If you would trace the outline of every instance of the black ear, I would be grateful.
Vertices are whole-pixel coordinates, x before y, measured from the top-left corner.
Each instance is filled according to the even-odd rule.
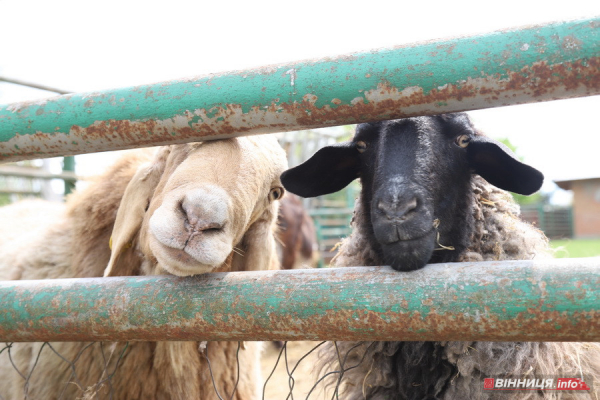
[[[472,169],[490,183],[499,188],[524,195],[529,195],[534,193],[539,190],[543,182],[544,177],[542,173],[534,168],[519,161],[508,147],[499,142],[484,136],[475,136],[468,145],[467,150],[470,165]]]
[[[310,159],[299,165],[284,172],[281,176],[282,183],[286,190],[292,193],[305,197],[313,197],[338,191],[344,188],[351,182],[358,177],[359,171],[359,153],[352,142],[347,142],[321,148]]]

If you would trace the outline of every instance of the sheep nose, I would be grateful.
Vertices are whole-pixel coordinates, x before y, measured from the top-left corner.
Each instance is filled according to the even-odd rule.
[[[384,198],[378,201],[377,208],[385,214],[388,219],[393,220],[403,220],[407,219],[411,212],[419,207],[417,197],[411,197],[405,198],[394,196],[384,196]]]
[[[186,219],[186,223],[190,230],[197,232],[215,230],[223,230],[227,217],[227,202],[222,196],[203,190],[195,190],[186,193],[181,202],[181,209]]]

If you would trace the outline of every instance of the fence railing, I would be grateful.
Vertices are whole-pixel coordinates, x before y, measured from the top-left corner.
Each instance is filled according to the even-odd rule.
[[[8,166],[0,165],[0,176],[7,176],[27,178],[36,179],[42,179],[46,180],[55,179],[61,179],[61,180],[74,182],[78,179],[76,174],[71,171],[64,171],[60,173],[52,173],[38,168],[15,166]]]
[[[1,286],[0,341],[73,340],[294,339],[519,340],[600,340],[598,289],[600,285],[599,261],[553,260],[540,264],[526,261],[434,266],[405,275],[378,268],[206,275],[193,278],[157,277],[3,282]],[[331,59],[304,62],[97,93],[65,95],[37,102],[0,106],[0,161],[7,161],[177,143],[482,108],[600,94],[600,18],[596,18],[355,54]],[[222,291],[229,284],[232,290]]]
[[[540,203],[540,204],[527,205],[521,206],[521,218],[537,227],[544,232],[547,237],[551,239],[559,239],[572,238],[574,235],[573,206],[552,206]]]
[[[597,261],[582,259],[542,261],[520,261],[438,264],[407,274],[381,267],[366,267],[223,273],[217,273],[185,278],[162,276],[127,278],[98,278],[0,282],[0,337],[2,341],[28,341],[243,340],[399,340],[429,340],[600,341],[600,320],[596,317],[600,309],[600,272]]]
[[[17,201],[24,197],[41,197],[50,200],[55,200],[63,197],[59,194],[56,194],[50,185],[48,185],[48,181],[55,179],[63,180],[65,185],[65,195],[69,193],[73,189],[78,178],[72,170],[64,170],[60,173],[53,173],[43,168],[17,165],[0,165],[0,195],[5,195],[4,202],[12,202]],[[73,160],[75,157],[65,157],[65,160]],[[5,203],[0,200],[0,204]]]
[[[114,150],[336,125],[420,115],[426,115],[600,94],[600,38],[599,17],[585,20],[548,25],[347,55],[335,58],[308,61],[95,93],[65,95],[36,102],[26,102],[0,107],[0,159],[6,161]]]

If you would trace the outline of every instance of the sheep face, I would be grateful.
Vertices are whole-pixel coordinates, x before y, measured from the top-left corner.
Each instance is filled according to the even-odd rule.
[[[517,160],[506,146],[476,133],[466,114],[449,114],[431,117],[419,117],[359,125],[352,141],[324,148],[303,164],[284,173],[282,177],[283,184],[290,192],[309,197],[334,192],[344,187],[359,176],[362,184],[361,198],[367,234],[375,249],[379,251],[383,259],[395,269],[407,271],[421,268],[430,261],[440,262],[455,260],[457,255],[465,249],[469,241],[469,232],[462,227],[473,217],[469,208],[471,192],[471,175],[476,173],[500,188],[523,194],[530,194],[538,190],[543,180],[541,173]]]
[[[273,137],[241,138],[165,147],[160,149],[152,163],[140,167],[127,188],[118,212],[112,239],[113,251],[106,275],[116,274],[114,266],[126,250],[134,245],[143,256],[145,274],[166,273],[183,276],[205,273],[232,262],[234,250],[249,262],[264,263],[264,257],[258,257],[257,252],[268,253],[271,247],[271,226],[277,214],[277,201],[283,194],[279,176],[287,166],[284,152]],[[267,269],[265,265],[254,265],[248,269]]]

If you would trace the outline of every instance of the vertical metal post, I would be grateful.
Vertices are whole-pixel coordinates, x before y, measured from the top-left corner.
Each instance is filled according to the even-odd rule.
[[[574,216],[574,207],[572,204],[568,209],[568,213],[569,233],[569,238],[575,238]]]
[[[74,172],[75,170],[75,160],[74,156],[67,156],[63,158],[63,171],[69,171]],[[74,190],[76,181],[72,180],[65,179],[64,182],[64,192],[65,196],[69,194]]]
[[[539,224],[538,228],[544,232],[546,232],[546,227],[547,229],[546,222],[546,218],[545,211],[543,205],[543,203],[538,203],[537,208],[536,206],[537,209]]]

